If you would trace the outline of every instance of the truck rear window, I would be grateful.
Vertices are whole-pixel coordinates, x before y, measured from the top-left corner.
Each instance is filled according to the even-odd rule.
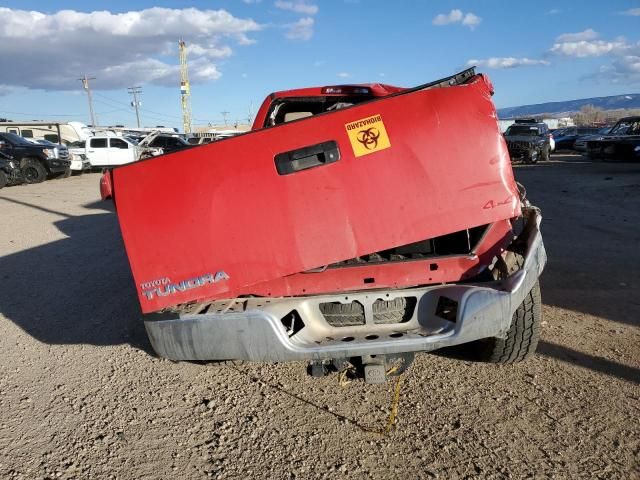
[[[374,98],[369,95],[359,95],[357,96],[328,96],[306,97],[294,97],[277,99],[271,106],[264,126],[273,126],[291,121],[309,117],[319,114],[348,107]]]

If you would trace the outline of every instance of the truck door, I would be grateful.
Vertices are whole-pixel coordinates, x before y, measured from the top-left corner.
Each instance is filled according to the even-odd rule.
[[[111,165],[121,165],[132,162],[134,159],[134,146],[123,139],[115,137],[109,137],[109,157]]]
[[[86,149],[87,153],[87,157],[91,163],[92,166],[105,166],[109,165],[108,142],[107,138],[94,137],[88,139]]]

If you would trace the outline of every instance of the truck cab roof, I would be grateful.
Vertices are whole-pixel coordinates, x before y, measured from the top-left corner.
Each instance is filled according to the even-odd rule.
[[[405,88],[384,84],[370,83],[368,84],[357,84],[322,86],[279,91],[271,93],[262,104],[256,116],[252,129],[257,129],[307,117],[374,99],[388,96],[406,90]],[[286,103],[286,108],[281,107]]]

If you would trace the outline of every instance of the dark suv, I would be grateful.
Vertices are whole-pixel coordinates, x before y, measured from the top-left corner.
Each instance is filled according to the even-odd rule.
[[[21,169],[23,178],[26,183],[39,183],[44,181],[49,176],[56,176],[65,174],[70,168],[71,161],[64,159],[56,158],[56,154],[53,148],[47,145],[33,143],[13,133],[0,133],[0,151],[5,154],[13,158],[13,160]]]
[[[162,148],[163,153],[168,153],[192,146],[181,137],[169,135],[159,135],[151,141],[147,146],[154,148]]]
[[[550,142],[550,132],[547,125],[542,122],[538,122],[534,119],[519,119],[507,129],[504,135],[508,148],[511,159],[519,158],[528,163],[536,163],[539,161],[548,161],[551,149]]]

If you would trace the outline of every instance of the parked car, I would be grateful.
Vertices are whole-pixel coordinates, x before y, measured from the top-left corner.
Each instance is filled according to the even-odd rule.
[[[71,153],[84,156],[90,163],[92,168],[97,168],[102,169],[133,162],[139,159],[141,151],[138,147],[135,141],[127,137],[117,136],[96,136],[88,138],[86,142],[78,142],[71,145],[70,149]]]
[[[410,89],[378,84],[325,86],[278,92],[268,95],[257,113],[252,132],[145,161],[114,168],[101,185],[113,197],[150,343],[160,356],[176,360],[310,361],[311,374],[321,375],[349,364],[358,366],[367,382],[383,382],[388,374],[405,370],[416,352],[469,343],[488,362],[513,363],[534,354],[543,319],[538,278],[547,260],[540,231],[541,213],[527,201],[514,180],[509,156],[497,122],[485,121],[495,115],[492,84],[486,76],[472,69]],[[534,148],[548,154],[548,132],[538,125],[518,125],[527,143],[543,142]],[[466,141],[451,143],[452,134]]]
[[[216,139],[212,137],[200,136],[192,136],[187,139],[187,143],[191,145],[198,145],[210,143],[216,140]]]
[[[577,139],[584,136],[596,134],[600,130],[596,127],[569,127],[564,129],[562,133],[554,135],[557,150],[572,150]]]
[[[81,153],[75,153],[69,151],[70,146],[60,145],[54,144],[46,140],[37,140],[39,143],[47,145],[53,146],[59,149],[61,156],[60,158],[68,158],[71,162],[70,171],[74,174],[80,174],[91,169],[91,165],[85,154]],[[84,144],[84,142],[73,142],[76,143],[80,143]]]
[[[600,138],[586,141],[586,153],[590,158],[601,159],[607,161],[640,161],[640,116],[633,116],[620,119],[612,128],[608,134]]]
[[[11,185],[19,183],[22,181],[22,177],[20,169],[17,164],[13,160],[13,158],[1,152],[0,153],[0,189],[8,185]]]
[[[536,163],[539,161],[548,161],[550,157],[551,147],[551,135],[547,126],[545,123],[527,119],[518,120],[506,130],[504,137],[512,160],[518,158],[528,163]]]
[[[21,170],[23,178],[26,183],[41,183],[49,177],[64,175],[69,171],[71,162],[68,159],[56,158],[56,152],[49,146],[31,142],[13,133],[6,133],[0,132],[0,150],[4,153],[12,157]]]
[[[163,154],[169,153],[192,146],[192,145],[179,136],[163,134],[157,134],[154,138],[147,142],[141,140],[140,144],[157,149],[162,149]]]
[[[587,141],[594,140],[599,140],[603,138],[611,132],[612,128],[613,127],[609,126],[598,129],[594,134],[586,135],[579,136],[574,143],[573,150],[584,153],[586,152],[586,145]]]
[[[52,147],[57,158],[67,159],[70,160],[70,170],[61,176],[66,177],[73,173],[81,173],[90,169],[90,162],[84,158],[84,155],[69,152],[69,147],[63,144],[56,144],[48,140],[42,139],[29,139],[27,140]]]

